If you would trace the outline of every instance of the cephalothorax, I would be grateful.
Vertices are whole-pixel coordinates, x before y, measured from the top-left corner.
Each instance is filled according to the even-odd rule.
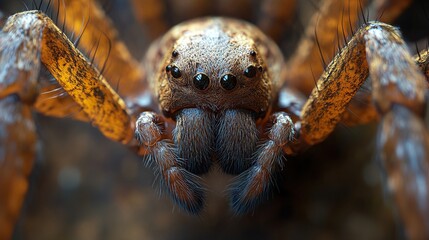
[[[180,109],[187,108],[199,108],[216,112],[228,109],[246,109],[261,115],[267,112],[280,86],[280,70],[283,63],[281,53],[274,42],[270,40],[259,30],[253,26],[241,21],[221,18],[209,18],[204,20],[198,20],[175,27],[156,45],[152,51],[161,53],[164,59],[150,59],[146,61],[158,63],[149,76],[153,76],[153,90],[157,95],[162,111],[167,114],[173,114]]]
[[[243,21],[220,17],[202,18],[183,23],[173,28],[151,46],[140,69],[131,58],[100,10],[92,1],[70,1],[66,10],[71,19],[77,19],[75,3],[87,4],[93,22],[83,27],[89,32],[100,26],[109,40],[106,44],[99,39],[91,61],[75,48],[81,37],[73,44],[48,16],[39,11],[27,11],[10,16],[0,35],[0,131],[0,149],[5,159],[0,159],[0,169],[8,174],[0,175],[0,201],[22,201],[27,187],[15,188],[13,183],[26,181],[34,154],[35,131],[31,116],[31,109],[56,117],[72,116],[77,119],[94,123],[106,137],[129,146],[153,165],[163,187],[180,207],[190,213],[199,213],[204,206],[205,189],[199,176],[208,172],[216,162],[225,173],[237,175],[229,191],[231,207],[236,214],[250,211],[266,197],[283,165],[284,156],[295,154],[324,140],[340,121],[358,125],[373,120],[380,120],[378,150],[389,175],[400,212],[411,237],[429,237],[429,163],[428,159],[429,139],[423,120],[426,101],[428,55],[426,50],[413,60],[399,32],[394,27],[380,22],[367,22],[355,32],[352,28],[345,30],[344,23],[358,19],[350,10],[350,16],[332,29],[332,23],[326,23],[326,36],[336,36],[340,46],[340,30],[344,36],[344,46],[326,67],[314,70],[320,77],[315,88],[308,65],[314,52],[322,52],[329,41],[313,35],[318,46],[298,53],[295,58],[286,64],[280,50],[272,40],[256,27]],[[17,208],[0,206],[8,214],[0,215],[0,220],[10,223],[0,235],[8,237],[18,214]],[[333,1],[326,1],[321,11],[327,18],[335,15],[338,21],[343,13],[339,8],[327,9]],[[118,83],[112,78],[121,74],[129,78],[122,83],[120,95],[111,87]],[[56,81],[47,81],[39,75],[40,68],[45,68]],[[91,48],[94,38],[87,35],[82,40],[82,48]],[[372,92],[359,92],[364,83],[370,86]],[[100,52],[109,55],[109,65],[105,57],[100,59]],[[354,33],[346,43],[346,31]],[[352,114],[361,114],[361,118],[352,120]],[[307,101],[297,90],[309,95]],[[61,106],[71,103],[75,105],[66,109]],[[95,67],[94,62],[101,66],[101,72]],[[301,46],[309,45],[307,39]],[[372,104],[361,104],[362,100]]]
[[[233,194],[233,205],[239,213],[248,208],[247,204],[254,205],[253,200],[264,197],[264,193],[269,191],[269,182],[272,181],[271,169],[249,169],[260,156],[270,161],[280,161],[282,154],[280,145],[274,151],[268,142],[259,147],[261,152],[257,153],[257,146],[265,132],[264,128],[258,129],[256,122],[261,121],[271,110],[272,103],[277,96],[280,88],[280,75],[283,63],[281,52],[272,41],[256,28],[246,22],[222,18],[208,18],[182,24],[174,28],[149,50],[146,62],[156,63],[148,72],[148,79],[159,103],[160,110],[167,116],[173,118],[176,124],[172,134],[173,145],[156,146],[162,137],[161,131],[149,130],[157,128],[155,114],[144,112],[137,121],[136,135],[138,140],[152,151],[163,152],[171,152],[171,155],[150,154],[161,167],[161,174],[173,198],[188,211],[198,212],[203,205],[203,198],[200,184],[190,174],[202,174],[207,172],[213,162],[218,162],[223,171],[232,174],[243,174],[243,179],[237,182],[236,191],[240,187],[248,188],[249,195],[239,196],[238,192]],[[278,116],[278,125],[283,129],[282,144],[292,140],[294,132],[292,120],[284,114]],[[260,176],[249,176],[260,172],[269,171]],[[260,182],[256,177],[262,177],[266,183]]]

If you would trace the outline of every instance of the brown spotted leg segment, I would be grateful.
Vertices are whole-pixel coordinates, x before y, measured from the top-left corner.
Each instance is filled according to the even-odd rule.
[[[11,239],[15,223],[17,222],[29,185],[28,179],[32,169],[34,160],[36,139],[35,126],[32,117],[31,107],[21,102],[18,95],[10,95],[0,100],[0,239]]]
[[[408,235],[412,239],[429,239],[429,136],[423,120],[425,105],[425,95],[428,85],[425,78],[416,65],[399,33],[391,26],[381,24],[379,25],[369,25],[365,36],[366,46],[366,53],[369,64],[370,75],[373,81],[373,96],[375,103],[382,117],[378,134],[378,156],[386,170],[388,186],[397,204],[398,209]]]
[[[346,110],[342,115],[341,119],[341,123],[347,126],[352,126],[365,124],[379,120],[379,115],[375,106],[373,103],[371,80],[367,79],[353,97],[348,105],[347,104]]]
[[[39,94],[33,106],[36,111],[42,113],[47,116],[55,117],[60,118],[70,118],[86,122],[90,121],[88,116],[82,109],[51,75],[45,70],[40,72],[39,79]],[[47,76],[43,76],[46,72]]]
[[[14,227],[17,220],[28,189],[28,178],[32,169],[34,159],[36,138],[35,127],[32,118],[31,105],[34,101],[37,95],[37,78],[40,67],[40,61],[39,56],[42,25],[38,24],[36,19],[16,19],[16,24],[25,26],[27,28],[22,28],[14,29],[6,25],[4,29],[0,32],[0,239],[11,239]]]
[[[154,169],[159,176],[163,189],[167,189],[168,193],[178,206],[189,213],[196,214],[203,210],[205,193],[201,183],[201,179],[196,175],[188,171],[183,166],[185,163],[178,158],[177,148],[165,134],[165,124],[161,117],[152,112],[142,112],[136,123],[135,137],[140,144],[140,152],[145,155],[147,163],[154,165]]]
[[[10,17],[3,30],[3,31],[13,33],[23,33],[20,38],[29,38],[34,45],[39,46],[26,57],[40,59],[42,63],[63,88],[82,109],[94,125],[107,137],[113,140],[127,144],[132,140],[134,123],[124,102],[115,92],[100,73],[74,46],[50,19],[45,15],[38,11],[29,11],[16,14]],[[24,53],[22,49],[18,48],[12,53],[18,56]],[[0,95],[5,93],[14,89],[9,87],[6,91],[4,89]],[[18,62],[17,66],[23,65],[23,63]],[[24,71],[17,74],[26,74]],[[35,36],[29,36],[30,33]],[[25,87],[29,85],[21,85]]]
[[[338,45],[342,45],[345,37],[352,35],[353,30],[357,25],[361,13],[359,9],[362,5],[364,9],[367,5],[367,1],[363,0],[324,0],[319,8],[320,10],[311,18],[310,23],[306,29],[301,41],[294,55],[287,64],[287,73],[285,81],[305,94],[309,94],[314,87],[314,77],[318,78],[324,70],[323,59],[326,64],[331,60],[337,50]]]
[[[59,117],[70,117],[88,122],[88,117],[74,101],[56,81],[50,75],[42,73],[48,72],[42,67],[40,67],[40,44],[44,25],[35,18],[34,19],[22,17],[18,18],[12,17],[15,22],[9,21],[7,25],[3,30],[2,38],[0,38],[1,54],[1,59],[0,66],[2,66],[2,74],[6,76],[1,76],[2,80],[0,94],[0,98],[13,93],[18,93],[22,101],[30,101],[36,110],[50,116]],[[12,62],[11,59],[18,59]],[[21,31],[21,27],[26,31]],[[6,25],[6,18],[4,22]],[[22,95],[28,95],[27,97]]]
[[[97,69],[83,56],[52,22],[48,17],[44,16],[42,18],[46,23],[43,33],[41,58],[42,62],[48,70],[74,100],[81,106],[83,111],[88,115],[94,125],[98,127],[105,136],[116,141],[127,143],[132,139],[132,126],[133,122],[128,110],[123,100],[119,97]]]
[[[277,112],[272,117],[272,122],[273,124],[268,133],[268,139],[261,145],[258,148],[254,155],[252,166],[238,176],[237,176],[230,189],[230,197],[231,195],[230,205],[236,214],[241,214],[252,210],[259,204],[267,198],[272,189],[275,185],[276,175],[283,169],[283,160],[284,152],[287,148],[287,144],[291,143],[294,139],[295,135],[294,125],[290,117],[285,112]]]
[[[386,171],[387,176],[387,186],[392,193],[409,238],[412,239],[428,239],[429,233],[429,174],[429,157],[428,153],[429,145],[429,136],[421,118],[405,107],[400,105],[395,105],[382,119],[378,134],[377,150],[382,164]]]
[[[424,74],[426,78],[426,80],[429,84],[429,49],[427,49],[422,51],[416,56],[414,58],[417,64],[420,68],[421,70]]]
[[[389,185],[398,207],[400,215],[406,227],[407,232],[412,239],[426,239],[429,235],[429,190],[429,164],[427,148],[428,136],[421,116],[424,112],[427,83],[410,55],[406,46],[397,30],[386,24],[371,22],[357,31],[351,40],[334,59],[317,84],[303,110],[300,134],[300,140],[309,145],[315,144],[326,138],[340,120],[345,108],[355,93],[369,75],[372,81],[373,98],[381,118],[380,128],[378,136],[378,155],[386,169]]]
[[[74,33],[79,39],[79,47],[87,52],[99,68],[104,68],[102,73],[112,87],[118,87],[119,95],[132,99],[142,93],[146,87],[144,84],[144,73],[139,64],[132,56],[125,44],[119,40],[119,35],[110,18],[106,15],[97,1],[91,0],[63,0],[61,1],[51,1],[55,8],[60,9],[58,20],[60,24],[64,23],[67,30]]]
[[[317,84],[305,105],[302,111],[301,129],[300,138],[307,144],[312,145],[322,141],[332,132],[336,125],[340,120],[347,105],[368,76],[368,67],[365,56],[365,46],[362,37],[364,30],[360,29],[351,40],[332,61],[328,66],[326,71],[322,75],[318,81]]]

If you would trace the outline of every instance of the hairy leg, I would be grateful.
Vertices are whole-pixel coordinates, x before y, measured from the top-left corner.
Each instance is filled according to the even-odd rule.
[[[52,1],[53,8],[59,10],[58,24],[65,24],[65,28],[70,32],[76,32],[78,38],[79,48],[88,53],[93,60],[94,64],[100,68],[103,75],[111,86],[119,88],[118,92],[121,97],[127,97],[132,101],[133,97],[137,97],[144,91],[146,87],[144,83],[144,73],[138,62],[134,59],[126,46],[120,39],[118,33],[109,17],[105,14],[98,2],[93,0],[66,0],[62,1]]]
[[[427,49],[422,51],[416,56],[414,58],[417,64],[426,77],[426,80],[429,84],[429,49]]]
[[[31,116],[31,109],[39,95],[39,90],[44,87],[38,80],[41,64],[45,67],[67,93],[67,100],[72,99],[83,111],[84,120],[91,121],[107,138],[127,144],[132,140],[133,132],[133,119],[123,101],[113,90],[100,73],[72,44],[47,16],[38,11],[29,11],[16,14],[10,17],[0,33],[0,107],[1,111],[0,128],[0,139],[2,143],[0,149],[0,170],[2,178],[0,189],[1,212],[6,214],[0,217],[2,225],[0,238],[11,233],[13,224],[16,220],[27,188],[27,178],[30,173],[35,150],[34,145],[36,140],[34,126]],[[48,87],[55,86],[48,83]]]
[[[396,29],[388,25],[380,23],[369,23],[363,27],[359,29],[351,40],[334,59],[322,76],[303,109],[301,118],[300,141],[310,145],[316,144],[326,138],[340,120],[345,110],[347,105],[369,75],[372,82],[372,95],[376,108],[381,119],[378,137],[377,152],[379,158],[385,166],[390,189],[396,201],[402,219],[411,238],[428,238],[429,209],[427,204],[421,204],[429,199],[429,157],[427,150],[428,134],[422,118],[425,107],[425,94],[427,90],[427,82],[412,58],[404,42]]]
[[[0,189],[0,239],[11,239],[15,224],[18,219],[29,186],[28,179],[32,169],[36,147],[36,139],[35,126],[32,117],[31,106],[22,102],[18,95],[11,95],[4,98],[0,99]]]
[[[230,189],[230,204],[235,213],[239,214],[253,210],[257,205],[267,198],[272,189],[275,185],[276,175],[283,169],[284,147],[293,141],[295,133],[294,126],[290,117],[286,113],[280,112],[273,115],[271,121],[273,124],[268,133],[268,139],[258,146],[257,151],[252,155],[253,164],[250,168],[241,173],[234,181]]]
[[[360,0],[351,0],[347,1],[339,0],[324,0],[319,7],[318,11],[313,15],[297,48],[296,52],[286,65],[287,67],[287,74],[284,76],[287,83],[305,94],[309,94],[314,87],[314,79],[321,75],[324,70],[324,64],[330,62],[338,48],[346,37],[352,35],[353,28],[356,28],[360,14],[359,6],[366,7],[368,1]]]
[[[165,1],[155,0],[132,0],[134,14],[139,22],[141,24],[148,34],[148,38],[152,41],[161,36],[168,30],[169,26],[168,22],[166,21],[167,11],[167,7]]]
[[[143,112],[137,120],[136,125],[135,136],[140,145],[141,151],[146,157],[146,163],[154,165],[154,168],[160,179],[162,189],[166,189],[169,195],[179,207],[189,213],[196,214],[200,212],[204,205],[204,201],[205,193],[198,176],[186,170],[190,164],[187,159],[183,159],[178,153],[178,148],[170,140],[166,139],[164,123],[159,116],[152,112]],[[176,135],[176,141],[181,142]],[[177,131],[183,131],[183,129]]]
[[[263,0],[260,7],[259,6],[260,11],[258,14],[257,24],[260,29],[274,40],[277,42],[279,42],[283,36],[282,36],[287,28],[291,25],[294,19],[294,14],[297,10],[297,6],[296,0]]]

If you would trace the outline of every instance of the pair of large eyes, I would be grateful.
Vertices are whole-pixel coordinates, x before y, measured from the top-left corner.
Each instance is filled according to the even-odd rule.
[[[204,90],[208,88],[210,81],[209,77],[206,74],[202,73],[197,73],[193,78],[193,83],[196,88],[200,90]],[[234,75],[230,74],[225,74],[227,75],[222,76],[220,80],[221,86],[226,90],[230,90],[234,89],[237,84],[237,79]],[[175,66],[168,65],[166,68],[166,71],[171,73],[171,75],[175,78],[179,78],[181,77],[181,73],[179,68]],[[250,66],[244,70],[243,74],[248,78],[252,78],[256,76],[257,72],[257,70],[255,66],[252,65]]]

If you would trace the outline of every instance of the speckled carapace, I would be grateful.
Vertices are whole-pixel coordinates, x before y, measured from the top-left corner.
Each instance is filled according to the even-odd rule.
[[[280,74],[283,64],[282,53],[275,43],[266,36],[256,27],[243,21],[224,18],[207,18],[192,21],[178,25],[171,30],[157,43],[153,45],[149,51],[146,63],[156,63],[148,68],[148,77],[151,87],[159,100],[162,111],[169,114],[174,114],[177,110],[185,108],[200,108],[215,111],[237,108],[246,109],[259,113],[266,113],[277,95],[281,85]],[[207,86],[198,87],[193,78],[199,74],[204,74],[207,78]],[[222,78],[228,74],[236,79],[227,86],[222,86]],[[248,69],[255,72],[253,76],[245,76]],[[171,71],[180,71],[180,76],[175,78]]]

